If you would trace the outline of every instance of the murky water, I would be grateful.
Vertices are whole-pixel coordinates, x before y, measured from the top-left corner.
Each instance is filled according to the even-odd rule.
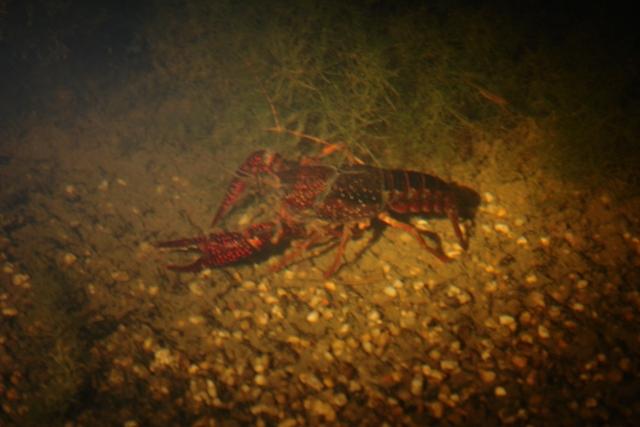
[[[1,106],[0,147],[0,426],[145,426],[482,425],[634,425],[640,414],[638,366],[640,295],[640,197],[626,186],[594,178],[612,158],[616,173],[638,156],[610,157],[609,144],[633,140],[633,126],[607,119],[633,118],[632,94],[617,71],[634,70],[631,56],[621,51],[611,78],[600,94],[590,78],[558,68],[563,60],[537,52],[553,46],[517,38],[540,25],[537,21],[521,28],[491,8],[430,9],[370,2],[354,8],[304,2],[301,10],[254,3],[245,11],[225,2],[190,2],[157,10],[135,37],[99,46],[76,44],[43,28],[29,36],[9,25],[6,39],[11,51],[12,101]],[[373,217],[354,226],[336,273],[324,277],[335,261],[344,225],[282,208],[292,191],[268,173],[213,231],[256,250],[256,256],[232,265],[179,273],[165,267],[192,263],[200,253],[157,248],[157,242],[205,235],[239,164],[258,148],[277,151],[296,168],[302,157],[326,152],[317,164],[339,167],[347,151],[378,167],[422,171],[473,190],[480,202],[472,218],[460,222],[471,245],[464,251],[449,219],[392,214],[392,218],[420,229],[428,245],[440,245],[452,262],[444,263],[406,232]],[[19,56],[33,53],[22,37],[52,56],[19,82]],[[563,180],[551,158],[581,161],[583,184]],[[554,136],[563,133],[581,136],[564,157],[548,156]],[[299,135],[315,131],[342,139],[350,150],[329,153],[328,145]],[[552,45],[575,46],[561,29],[576,20],[553,19]],[[371,198],[371,182],[352,180],[348,191]],[[275,224],[265,238],[247,233],[248,226],[264,222]],[[101,29],[99,13],[82,22],[80,35]],[[585,111],[599,113],[600,100],[612,114],[582,123]],[[136,59],[121,69],[114,52],[120,49]],[[6,22],[16,23],[29,13],[16,15],[13,1]],[[89,62],[101,72],[74,77]],[[570,69],[581,56],[569,48]],[[67,22],[52,11],[51,25]]]

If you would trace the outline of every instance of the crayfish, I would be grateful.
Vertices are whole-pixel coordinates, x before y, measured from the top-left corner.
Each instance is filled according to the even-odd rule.
[[[320,159],[344,147],[339,144],[331,144],[323,140],[281,127],[275,109],[271,105],[276,125],[268,131],[287,134],[326,145],[319,156],[298,161],[289,160],[276,153],[265,150],[254,151],[238,168],[215,215],[211,226],[215,227],[248,192],[248,187],[256,184],[268,192],[275,217],[271,220],[251,225],[240,231],[222,231],[199,237],[159,242],[158,247],[182,248],[191,247],[203,255],[191,264],[183,266],[169,265],[169,269],[180,271],[197,271],[205,267],[221,267],[244,261],[277,246],[294,241],[298,243],[295,250],[276,265],[275,269],[280,269],[308,248],[332,242],[338,246],[333,263],[324,273],[328,278],[340,267],[346,244],[360,230],[367,227],[372,220],[406,231],[426,250],[442,261],[447,262],[451,260],[444,252],[436,233],[430,233],[438,244],[434,247],[428,245],[417,228],[396,218],[392,214],[415,214],[448,218],[461,247],[467,250],[470,238],[463,233],[458,218],[472,218],[479,203],[479,196],[474,190],[425,173],[408,170],[381,168],[365,164],[357,158],[347,153],[349,161],[341,166],[332,166],[323,163]]]
[[[181,271],[196,271],[205,267],[220,267],[243,261],[268,249],[295,239],[302,239],[299,252],[311,246],[340,238],[333,264],[324,272],[327,277],[333,274],[341,264],[345,247],[355,231],[373,219],[410,233],[421,246],[442,261],[451,261],[439,244],[435,247],[428,245],[417,228],[393,217],[392,213],[403,214],[407,213],[449,218],[461,247],[467,250],[469,239],[462,233],[458,218],[471,216],[480,199],[475,191],[428,174],[409,170],[385,169],[363,164],[355,164],[339,167],[287,160],[277,153],[261,150],[250,155],[238,169],[212,222],[212,228],[226,216],[246,193],[247,187],[256,179],[263,177],[278,196],[278,217],[272,221],[254,224],[240,231],[224,231],[200,237],[158,243],[158,247],[173,247],[196,246],[203,256],[195,262],[186,266],[169,265],[170,269]]]

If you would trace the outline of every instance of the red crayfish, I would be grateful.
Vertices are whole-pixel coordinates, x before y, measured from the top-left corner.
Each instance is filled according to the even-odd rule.
[[[469,240],[460,227],[459,218],[472,218],[479,203],[479,195],[468,188],[425,173],[407,170],[377,168],[355,160],[344,166],[334,166],[323,164],[316,159],[297,161],[288,160],[276,153],[260,150],[250,155],[237,171],[214,218],[212,227],[224,218],[247,192],[248,185],[257,184],[268,192],[277,215],[274,220],[254,224],[240,231],[223,231],[200,237],[160,242],[156,246],[175,248],[193,247],[202,253],[201,258],[186,266],[171,265],[167,268],[179,271],[196,271],[206,267],[220,267],[243,261],[278,245],[294,240],[300,242],[297,249],[276,266],[281,268],[299,253],[313,246],[333,241],[338,247],[333,263],[325,272],[326,277],[332,275],[340,266],[346,244],[356,232],[375,220],[407,232],[425,249],[442,261],[451,261],[445,253],[435,233],[430,233],[438,245],[434,247],[427,244],[417,228],[396,218],[391,214],[415,214],[448,218],[461,247],[467,249]],[[326,152],[334,151],[329,147]]]

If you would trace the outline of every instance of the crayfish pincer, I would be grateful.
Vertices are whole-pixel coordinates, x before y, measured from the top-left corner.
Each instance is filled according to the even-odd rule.
[[[250,187],[259,189],[258,194],[275,202],[273,220],[252,225],[242,231],[215,233],[207,237],[160,243],[164,247],[175,247],[181,244],[195,244],[204,255],[197,262],[183,268],[171,265],[174,270],[193,270],[207,266],[223,266],[240,261],[281,242],[296,239],[301,241],[296,251],[286,257],[287,263],[311,246],[333,242],[338,246],[333,263],[325,272],[326,277],[332,275],[341,265],[346,245],[356,231],[373,220],[378,220],[385,224],[408,232],[426,250],[442,261],[451,261],[442,248],[438,238],[436,247],[428,245],[417,228],[393,216],[395,214],[410,214],[448,218],[462,249],[468,249],[469,237],[463,233],[459,223],[460,218],[473,218],[480,201],[478,193],[467,187],[421,172],[397,169],[386,169],[364,164],[349,164],[338,167],[324,164],[317,159],[298,161],[287,160],[280,155],[266,150],[260,150],[251,154],[238,169],[214,218],[212,226],[217,225],[247,194]],[[282,262],[277,265],[282,268],[286,263]]]

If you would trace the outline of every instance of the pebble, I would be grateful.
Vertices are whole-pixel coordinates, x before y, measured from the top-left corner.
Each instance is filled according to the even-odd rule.
[[[376,323],[380,322],[381,316],[379,312],[375,310],[371,310],[373,311],[370,311],[367,317],[368,321],[371,323]]]
[[[62,262],[63,266],[68,267],[72,265],[77,261],[77,257],[74,254],[70,253],[65,253],[63,256]]]
[[[324,287],[327,291],[332,292],[333,292],[336,290],[336,286],[335,282],[331,281],[327,281],[324,283]]]
[[[201,325],[205,323],[205,319],[203,316],[199,315],[193,315],[189,317],[189,323],[191,323],[193,325]]]
[[[585,308],[585,307],[582,303],[576,302],[571,305],[572,310],[576,312],[584,312]]]
[[[109,188],[109,182],[106,180],[102,180],[98,186],[99,187],[97,187],[99,191],[106,192]]]
[[[529,284],[533,284],[537,283],[538,280],[536,275],[533,273],[529,273],[525,278],[526,283]]]
[[[200,296],[199,297],[204,295],[204,292],[202,287],[200,283],[193,281],[195,282],[190,282],[188,286],[191,293],[196,296]]]
[[[500,315],[499,318],[499,323],[500,325],[508,327],[511,331],[515,331],[515,330],[517,326],[516,321],[513,316],[507,315]]]
[[[325,421],[331,423],[336,420],[336,414],[333,408],[327,403],[319,399],[315,398],[309,398],[304,401],[304,407],[310,412],[315,415],[323,417]]]
[[[485,203],[489,204],[494,202],[495,200],[495,198],[493,194],[489,192],[485,192],[484,194],[483,192],[483,198],[485,202]]]
[[[512,361],[513,365],[519,369],[523,369],[527,366],[528,362],[527,358],[523,356],[519,355],[515,355],[512,357]]]
[[[479,374],[480,377],[483,382],[488,384],[494,382],[496,378],[496,374],[494,371],[488,370],[481,370],[480,369]]]
[[[516,240],[516,244],[520,245],[518,246],[523,246],[523,247],[528,245],[528,241],[526,237],[522,236],[521,236]]]
[[[496,281],[490,281],[486,283],[484,288],[485,292],[489,293],[493,293],[497,291],[498,285]]]
[[[434,401],[429,403],[428,404],[428,408],[430,413],[434,418],[439,419],[443,417],[444,413],[444,405],[442,402],[438,401]]]
[[[348,399],[344,393],[338,393],[334,395],[333,395],[331,400],[334,405],[338,407],[342,407],[348,403]]]
[[[499,208],[498,208],[496,212],[496,216],[500,218],[505,218],[507,215],[507,211],[505,208],[501,207]]]
[[[549,247],[550,245],[550,238],[547,236],[543,236],[539,238],[539,240],[540,244],[544,247]]]
[[[265,386],[267,383],[266,377],[262,374],[257,374],[254,378],[254,383],[259,386]]]
[[[130,277],[128,273],[123,271],[117,271],[111,273],[111,277],[114,281],[119,282],[124,282],[129,281]]]
[[[459,368],[459,364],[456,360],[452,360],[448,359],[446,360],[442,360],[440,363],[440,367],[443,371],[447,372],[451,372],[455,371]]]
[[[77,188],[73,185],[69,184],[64,187],[64,192],[65,196],[69,199],[74,199],[78,197],[78,193]]]
[[[497,223],[494,225],[494,229],[495,231],[508,236],[510,233],[510,231],[509,226],[503,223]]]
[[[16,308],[10,307],[6,307],[2,308],[2,314],[3,316],[8,318],[15,317],[18,315],[18,311]]]
[[[314,310],[307,315],[306,320],[310,323],[316,323],[319,319],[319,315],[318,311]]]
[[[314,373],[302,372],[298,377],[301,383],[308,386],[317,391],[321,391],[324,387],[322,383]]]
[[[415,395],[413,396],[418,396],[422,394],[423,388],[423,377],[420,373],[412,379],[410,387],[411,394]]]
[[[546,306],[544,294],[541,292],[537,291],[532,291],[528,296],[527,301],[531,307],[543,308]]]
[[[500,397],[505,397],[507,394],[507,392],[505,388],[501,386],[497,386],[494,390],[494,392],[495,396]]]
[[[384,289],[384,294],[391,298],[395,298],[398,294],[397,289],[392,286],[386,286]]]
[[[550,333],[548,329],[548,328],[543,325],[539,325],[537,329],[538,336],[543,339],[547,339],[550,337]]]
[[[29,275],[19,273],[12,276],[12,281],[13,285],[18,286],[20,286],[29,281],[30,277]]]

